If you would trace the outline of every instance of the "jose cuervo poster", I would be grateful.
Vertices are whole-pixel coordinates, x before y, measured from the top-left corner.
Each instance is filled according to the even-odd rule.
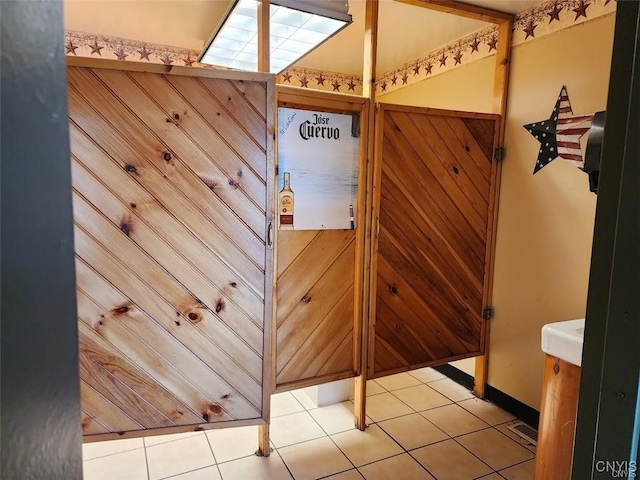
[[[355,229],[359,140],[352,126],[352,114],[334,114],[314,111],[284,108],[278,108],[278,190],[279,228],[301,230],[340,229]]]

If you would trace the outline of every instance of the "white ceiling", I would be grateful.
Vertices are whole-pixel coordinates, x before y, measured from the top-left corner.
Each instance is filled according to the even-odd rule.
[[[198,50],[202,48],[232,0],[64,0],[66,29],[113,36]],[[482,22],[433,11],[396,2],[392,0],[379,0],[378,73],[383,73],[487,25]],[[349,0],[350,10],[354,20],[352,24],[313,52],[299,61],[296,65],[305,67],[358,75],[362,74],[365,0]],[[467,0],[468,3],[511,13],[517,13],[542,2],[544,0]]]

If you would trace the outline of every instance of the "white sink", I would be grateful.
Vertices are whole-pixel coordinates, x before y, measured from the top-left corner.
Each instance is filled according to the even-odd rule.
[[[544,325],[542,329],[542,350],[547,354],[561,359],[577,366],[581,366],[582,351],[584,338],[585,319],[572,320],[552,323]]]

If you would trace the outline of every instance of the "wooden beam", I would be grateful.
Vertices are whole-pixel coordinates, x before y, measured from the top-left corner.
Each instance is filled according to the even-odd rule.
[[[260,0],[258,7],[258,72],[270,72],[270,0]]]
[[[269,435],[269,424],[267,423],[258,426],[258,437],[259,447],[257,452],[256,450],[256,455],[266,457],[270,456],[271,451]]]
[[[260,0],[258,7],[258,71],[268,73],[270,69],[270,0]],[[270,408],[270,394],[273,389],[273,378],[268,384],[264,381],[263,386],[263,390],[269,393],[264,395],[263,418],[266,423],[258,427],[258,449],[256,454],[260,456],[268,457],[271,453],[269,434]],[[270,101],[275,104],[276,99],[275,90],[271,92]],[[275,313],[273,316],[273,323],[275,326]],[[269,372],[271,372],[273,365],[270,365]],[[273,375],[265,375],[265,380],[267,376],[273,377]],[[272,168],[276,169],[272,162]],[[273,278],[275,283],[275,273]],[[270,344],[274,343],[270,340]],[[275,349],[272,353],[274,355]],[[273,338],[275,337],[272,332]]]
[[[493,106],[493,111],[501,116],[498,119],[496,147],[504,147],[510,64],[512,41],[513,18],[498,24],[498,45],[495,62]],[[491,204],[489,217],[487,254],[485,260],[485,276],[483,296],[484,306],[491,306],[492,302],[493,280],[493,270],[497,224],[498,206],[502,162],[495,162],[493,167],[497,170],[490,195]],[[490,319],[486,324],[483,336],[481,340],[481,349],[485,354],[476,358],[475,369],[474,394],[480,398],[485,398],[488,379]]]
[[[504,128],[507,100],[511,53],[512,43],[513,18],[503,22],[498,25],[498,41],[495,66],[494,85],[493,112],[501,115],[502,119],[501,137],[500,139],[501,145],[504,140]]]
[[[481,21],[499,24],[512,19],[511,14],[490,9],[476,6],[457,1],[449,0],[394,0],[399,2],[441,12]]]
[[[263,72],[268,73],[270,70],[270,0],[260,0],[258,7],[258,72]],[[274,366],[273,357],[272,361],[263,379],[263,418],[266,423],[258,427],[258,449],[255,455],[268,457],[271,453],[269,434],[270,410],[270,395],[274,388],[274,375],[271,374]],[[275,354],[274,344],[275,340],[275,332],[272,331],[272,336],[269,340],[269,344],[265,343],[265,350],[269,351],[272,358]],[[269,103],[275,110],[276,94],[273,85],[270,94]],[[275,328],[275,304],[272,297],[269,302],[272,307],[273,328]],[[270,158],[270,166],[275,172],[275,158]],[[272,276],[273,290],[275,293],[275,268]],[[275,205],[275,193],[271,191],[274,201]],[[275,113],[273,112],[271,117],[275,119]],[[271,261],[275,261],[275,253]]]
[[[273,79],[271,74],[235,70],[231,70],[208,68],[202,68],[173,65],[156,64],[131,61],[109,60],[111,59],[67,56],[65,59],[68,67],[83,67],[95,69],[124,71],[131,72],[158,73],[156,74],[209,78],[253,82],[268,82]]]
[[[370,290],[367,286],[370,280],[371,253],[370,244],[372,227],[371,206],[373,195],[371,188],[373,180],[374,129],[375,100],[378,27],[378,19],[379,5],[378,0],[366,0],[364,45],[363,96],[368,99],[366,138],[365,164],[366,172],[366,184],[362,187],[369,189],[365,196],[365,222],[364,229],[365,246],[362,257],[358,260],[362,262],[357,280],[364,286],[359,310],[362,323],[361,333],[360,374],[356,379],[354,396],[355,424],[358,429],[362,430],[366,429],[366,383],[368,375],[368,364],[370,337],[369,333],[372,323],[371,313],[368,308],[369,302]]]
[[[375,81],[377,57],[378,14],[379,8],[378,0],[366,0],[365,22],[364,43],[363,83],[363,96],[367,98],[373,103],[375,100]],[[369,121],[373,123],[373,116]],[[373,110],[373,105],[370,105],[370,109]]]

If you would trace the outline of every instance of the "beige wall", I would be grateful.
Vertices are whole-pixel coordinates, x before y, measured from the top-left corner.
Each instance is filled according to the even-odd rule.
[[[491,322],[489,384],[538,410],[540,405],[543,355],[540,349],[540,329],[545,323],[584,317],[586,300],[596,196],[589,192],[586,174],[558,158],[534,176],[532,172],[540,144],[521,126],[549,117],[562,85],[566,85],[575,114],[586,114],[605,109],[615,17],[610,15],[516,47],[513,51],[505,145],[506,157],[503,165],[496,249],[493,301],[495,316]],[[491,111],[493,61],[490,57],[380,97],[378,101],[472,111]],[[455,363],[469,373],[473,373],[473,359]]]

